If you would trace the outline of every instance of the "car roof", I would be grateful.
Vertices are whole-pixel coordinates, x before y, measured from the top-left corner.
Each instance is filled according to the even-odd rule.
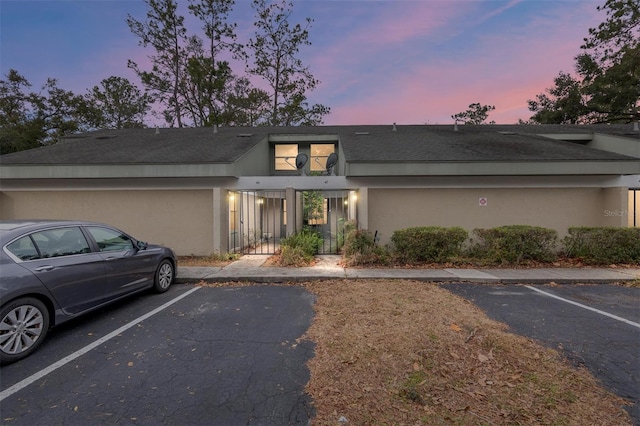
[[[16,237],[23,234],[43,229],[59,226],[72,226],[89,225],[110,226],[101,223],[85,221],[33,219],[31,220],[18,220],[0,221],[0,242],[3,244]]]

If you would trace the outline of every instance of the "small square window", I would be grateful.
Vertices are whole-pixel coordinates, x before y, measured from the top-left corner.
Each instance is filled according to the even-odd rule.
[[[295,161],[298,154],[298,144],[280,144],[275,146],[275,171],[293,171],[297,170]]]
[[[335,148],[333,144],[311,144],[310,148],[311,158],[310,171],[319,171],[321,172],[326,170],[326,165],[328,156],[333,153]]]

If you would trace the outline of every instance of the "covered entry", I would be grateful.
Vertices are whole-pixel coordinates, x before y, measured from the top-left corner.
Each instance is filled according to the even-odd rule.
[[[305,229],[318,233],[324,239],[319,254],[337,254],[344,241],[344,230],[345,222],[356,219],[356,192],[345,190],[331,191],[297,190],[288,204],[285,190],[280,191],[235,191],[229,193],[229,252],[244,254],[273,254],[279,249],[281,240]]]

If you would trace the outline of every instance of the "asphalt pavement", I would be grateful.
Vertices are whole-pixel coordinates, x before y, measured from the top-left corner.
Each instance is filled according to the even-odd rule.
[[[621,286],[540,285],[545,284],[608,284],[640,280],[640,268],[454,269],[374,269],[346,268],[340,265],[341,256],[320,256],[312,268],[285,268],[266,266],[267,255],[247,255],[224,267],[179,267],[177,281],[192,284],[173,286],[169,292],[151,297],[138,295],[55,329],[37,352],[18,363],[3,366],[0,383],[2,424],[28,425],[35,424],[221,424],[307,424],[313,416],[312,402],[303,389],[310,376],[305,363],[313,356],[314,344],[299,339],[310,325],[313,315],[313,296],[301,287],[260,285],[254,286],[198,287],[198,281],[270,283],[330,279],[408,279],[443,283],[443,287],[473,301],[491,316],[510,325],[514,332],[536,338],[546,345],[562,349],[571,360],[590,369],[608,388],[631,401],[638,401],[640,377],[638,368],[640,317],[637,288]],[[628,409],[640,426],[640,411],[636,405]],[[528,285],[504,286],[515,283]]]

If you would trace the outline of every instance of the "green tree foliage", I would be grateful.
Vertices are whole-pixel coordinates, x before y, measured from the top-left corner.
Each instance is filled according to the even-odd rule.
[[[186,107],[190,113],[194,126],[205,126],[229,124],[228,120],[235,120],[229,111],[229,93],[236,83],[237,78],[232,71],[229,62],[225,60],[217,60],[221,55],[228,54],[235,58],[246,58],[241,46],[236,40],[235,30],[238,24],[228,22],[228,16],[234,4],[234,0],[189,0],[189,12],[201,21],[206,39],[202,40],[195,36],[190,38],[190,47],[186,67],[186,77],[183,82],[182,91]]]
[[[584,51],[575,58],[577,77],[562,73],[554,80],[555,86],[546,90],[552,97],[543,94],[537,95],[536,100],[529,100],[529,109],[535,113],[530,120],[541,123],[563,123],[628,122],[640,119],[640,3],[636,0],[607,0],[605,4],[596,8],[606,13],[606,19],[596,28],[590,28],[588,36],[581,47]]]
[[[305,21],[305,25],[297,24],[290,24],[293,4],[285,0],[270,2],[266,0],[253,0],[252,5],[257,15],[255,34],[247,44],[252,57],[252,65],[247,67],[248,73],[261,77],[269,86],[270,108],[271,116],[268,124],[275,125],[321,124],[323,116],[329,113],[329,108],[322,105],[308,106],[306,92],[314,89],[319,83],[304,64],[298,55],[301,47],[310,45],[308,29],[313,21],[309,17]]]
[[[203,38],[188,33],[182,16],[178,12],[176,0],[145,0],[149,8],[146,21],[142,22],[129,16],[127,21],[131,30],[139,39],[139,44],[144,47],[152,47],[156,53],[150,57],[153,65],[151,70],[142,70],[131,60],[128,66],[136,71],[146,89],[162,107],[165,119],[169,125],[180,127],[191,125],[198,127],[218,125],[254,125],[267,123],[265,112],[267,92],[252,86],[249,79],[235,74],[230,63],[231,59],[245,61],[247,56],[235,33],[237,24],[229,22],[229,15],[234,4],[234,0],[189,0],[188,11],[202,23]]]
[[[31,85],[18,71],[11,69],[0,83],[0,154],[4,154],[37,147],[57,142],[59,137],[75,132],[87,129],[85,118],[89,108],[84,98],[58,87],[56,79],[48,79],[39,92],[29,92]]]
[[[144,117],[150,108],[151,100],[150,96],[142,93],[138,87],[134,85],[126,78],[112,76],[101,81],[100,86],[94,86],[85,97],[87,102],[91,107],[87,119],[91,126],[97,128],[107,128],[111,129],[144,127]]]
[[[235,78],[232,85],[227,91],[225,96],[227,100],[226,109],[223,115],[222,122],[227,125],[234,126],[254,126],[260,124],[268,123],[270,115],[269,106],[270,101],[269,96],[266,91],[253,87],[247,77]]]
[[[302,193],[303,199],[303,219],[306,224],[313,224],[320,219],[324,218],[324,213],[325,199],[321,191],[305,191]]]
[[[581,82],[569,74],[560,72],[554,80],[555,86],[545,90],[548,93],[538,94],[535,100],[528,100],[529,110],[536,113],[530,118],[533,122],[551,124],[575,124],[583,122],[589,111],[586,105],[586,101],[581,89]]]
[[[156,51],[150,58],[153,65],[151,71],[145,71],[139,68],[138,64],[131,60],[128,61],[128,65],[140,78],[145,87],[153,97],[164,105],[164,117],[168,124],[183,128],[183,121],[182,100],[180,94],[180,88],[184,78],[184,68],[186,61],[187,32],[184,23],[184,18],[177,13],[177,3],[173,0],[145,0],[149,8],[146,21],[139,21],[128,14],[127,23],[132,33],[139,38],[139,45],[144,47],[151,46]]]
[[[488,118],[489,112],[495,110],[495,106],[489,105],[482,105],[479,103],[472,103],[466,111],[455,114],[451,116],[456,122],[460,121],[466,124],[475,124],[473,125],[485,124]],[[496,124],[492,121],[487,124]]]
[[[587,51],[576,57],[578,73],[583,77],[584,92],[589,98],[588,107],[602,121],[631,121],[640,119],[640,2],[636,0],[607,0],[604,6],[597,7],[599,11],[605,11],[607,19],[596,28],[589,29],[589,36],[581,47]]]

